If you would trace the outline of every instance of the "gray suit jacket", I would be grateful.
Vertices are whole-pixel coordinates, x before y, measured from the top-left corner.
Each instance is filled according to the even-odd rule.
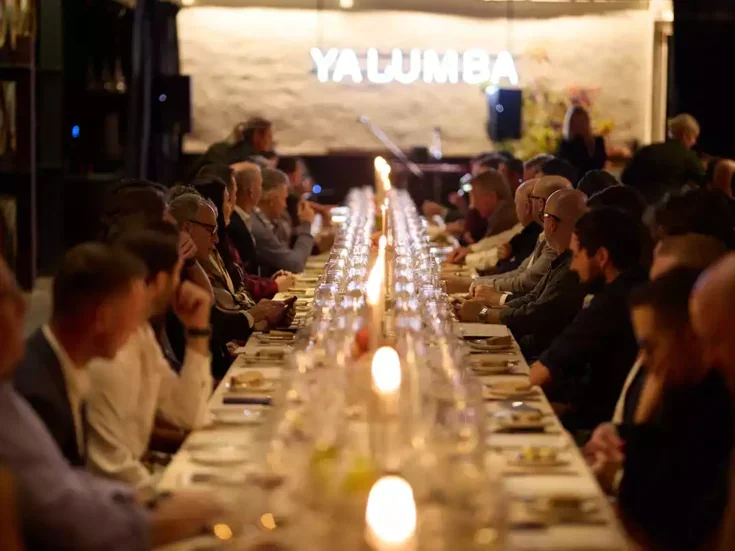
[[[302,272],[313,247],[314,239],[310,232],[311,225],[305,222],[295,228],[296,240],[292,248],[281,242],[272,230],[272,225],[261,211],[254,210],[251,218],[252,228],[252,233],[255,240],[257,256],[261,271],[261,275],[268,277],[280,270],[285,270],[295,273]]]
[[[521,295],[532,291],[549,270],[551,264],[559,255],[547,244],[545,239],[541,239],[531,256],[527,257],[521,265],[514,270],[498,276],[491,276],[484,278],[478,278],[475,285],[492,284],[497,291],[508,292]],[[530,262],[533,257],[533,263]]]

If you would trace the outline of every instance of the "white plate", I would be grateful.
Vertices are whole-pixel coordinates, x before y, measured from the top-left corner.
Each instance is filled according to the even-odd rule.
[[[508,328],[503,325],[490,324],[472,323],[460,323],[455,325],[455,329],[458,335],[467,338],[490,337],[504,337],[510,335]]]
[[[229,445],[212,445],[210,446],[198,446],[188,447],[187,451],[191,460],[204,465],[221,466],[242,464],[250,460],[250,454],[247,448],[243,446]]]
[[[217,424],[230,425],[256,425],[262,423],[264,419],[264,411],[260,409],[249,409],[251,408],[242,409],[238,407],[222,408],[211,410],[212,418],[213,422]]]

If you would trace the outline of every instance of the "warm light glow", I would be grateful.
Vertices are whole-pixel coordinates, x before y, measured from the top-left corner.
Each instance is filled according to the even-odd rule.
[[[339,6],[343,9],[350,9],[354,7],[354,1],[352,0],[340,0]]]
[[[385,176],[384,178],[383,176],[383,186],[385,191],[387,192],[391,190],[392,186],[389,177]]]
[[[374,163],[375,168],[377,171],[382,173],[382,170],[384,170],[384,167],[388,167],[388,163],[387,162],[383,157],[379,156],[375,158]]]
[[[379,249],[383,251],[386,249],[387,243],[387,237],[383,235],[384,236],[380,236],[379,241]]]
[[[371,371],[372,375],[373,385],[378,392],[382,394],[395,393],[400,389],[401,383],[401,370],[400,359],[396,351],[390,347],[382,347],[375,352],[373,357]]]
[[[182,0],[182,5],[186,7],[191,6],[195,3],[195,0]]]
[[[383,549],[398,548],[412,539],[416,531],[417,517],[416,507],[413,491],[409,483],[402,478],[395,476],[386,476],[377,481],[373,486],[369,494],[365,514],[368,542],[374,549]]]
[[[213,532],[216,537],[221,540],[229,540],[233,537],[233,533],[230,527],[226,524],[215,524],[213,527]]]
[[[378,258],[369,274],[366,287],[366,300],[368,304],[373,307],[378,306],[383,285],[384,271],[384,258],[381,260],[382,255],[379,254]]]

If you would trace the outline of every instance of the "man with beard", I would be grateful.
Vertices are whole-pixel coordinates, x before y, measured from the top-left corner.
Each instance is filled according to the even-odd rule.
[[[570,244],[572,255],[571,270],[577,273],[581,282],[594,297],[587,308],[579,312],[573,321],[552,343],[531,367],[530,382],[535,385],[543,385],[551,400],[570,406],[561,418],[568,429],[590,429],[611,416],[627,374],[637,355],[638,347],[632,329],[627,306],[627,298],[632,288],[647,280],[646,273],[640,265],[641,251],[641,234],[639,223],[628,214],[615,208],[604,207],[587,212],[577,223]]]

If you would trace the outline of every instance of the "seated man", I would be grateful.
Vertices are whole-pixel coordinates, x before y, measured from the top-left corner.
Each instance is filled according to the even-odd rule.
[[[80,551],[141,551],[201,534],[204,528],[223,521],[221,508],[209,494],[176,493],[164,499],[155,499],[144,505],[128,486],[97,478],[84,471],[70,467],[52,436],[31,407],[14,389],[10,379],[23,354],[23,333],[24,299],[4,261],[0,259],[0,363],[0,462],[13,472],[21,499],[18,504],[26,549],[72,549]],[[61,304],[53,309],[66,320],[70,309],[78,309],[75,319],[86,318],[84,333],[73,335],[67,327],[56,333],[59,324],[52,321],[49,333],[61,336],[75,362],[90,354],[111,357],[135,329],[136,314],[142,314],[145,304],[142,265],[125,253],[113,253],[105,246],[88,244],[73,249],[63,259],[54,285]],[[41,355],[54,358],[56,352],[41,342]],[[49,408],[68,418],[67,404]],[[41,374],[35,382],[40,388],[46,384],[47,377]]]
[[[646,379],[647,371],[643,363],[643,357],[639,354],[629,372],[617,402],[611,422],[601,423],[593,433],[591,438],[584,448],[584,454],[590,463],[601,468],[605,461],[617,462],[622,445],[617,428],[620,424],[630,424],[635,422],[635,415]],[[727,253],[723,243],[712,237],[703,235],[687,234],[687,235],[664,238],[656,247],[650,273],[651,281],[677,268],[685,268],[702,271],[713,265]]]
[[[145,317],[144,303],[145,289],[143,282],[146,272],[142,262],[128,253],[100,244],[89,243],[75,247],[65,255],[53,282],[53,309],[50,322],[35,332],[27,341],[25,356],[15,375],[15,387],[34,409],[45,425],[69,463],[76,466],[84,466],[87,442],[85,422],[89,377],[87,365],[94,357],[113,358]]]
[[[196,245],[196,261],[204,267],[212,283],[215,301],[212,313],[213,335],[211,343],[213,373],[217,376],[223,376],[232,359],[226,351],[226,344],[232,341],[246,341],[255,329],[262,330],[279,325],[287,320],[290,312],[284,303],[263,299],[256,304],[243,289],[235,289],[219,255],[215,247],[217,243],[218,216],[213,205],[198,194],[185,194],[173,200],[170,207],[170,214],[177,220],[180,229],[188,233]]]
[[[314,220],[314,212],[308,204],[302,203],[298,215],[301,223],[294,229],[296,240],[292,248],[280,240],[274,232],[274,220],[278,220],[286,213],[288,190],[288,179],[285,174],[277,170],[267,168],[262,170],[263,184],[263,192],[258,205],[253,211],[251,219],[252,227],[252,234],[255,240],[256,252],[263,275],[271,275],[281,270],[297,273],[302,271],[311,252],[314,242],[314,238],[311,233],[311,225]]]
[[[577,223],[571,241],[572,260],[570,269],[577,273],[581,282],[594,297],[588,306],[579,312],[571,324],[567,326],[531,367],[530,384],[544,386],[550,401],[566,404],[570,408],[561,417],[568,430],[592,429],[599,423],[610,418],[630,367],[636,358],[638,347],[633,334],[626,302],[631,289],[647,280],[647,275],[639,263],[641,254],[641,236],[640,223],[624,212],[604,206],[586,213]]]
[[[255,242],[251,228],[251,220],[252,212],[260,200],[262,193],[262,177],[261,170],[255,163],[240,163],[233,166],[237,188],[234,210],[228,230],[231,241],[239,253],[243,266],[248,273],[259,275],[261,271],[256,252]]]
[[[556,192],[550,196],[544,211],[544,230],[548,244],[558,255],[544,277],[530,293],[510,301],[501,309],[494,309],[486,303],[477,299],[465,301],[459,308],[460,321],[502,324],[507,325],[519,342],[527,358],[534,358],[547,348],[556,337],[572,320],[582,306],[585,292],[576,275],[570,269],[572,254],[569,248],[574,227],[585,211],[586,195],[576,190],[564,189]]]
[[[167,422],[182,430],[190,430],[202,421],[212,388],[209,348],[211,299],[207,292],[188,281],[179,283],[183,261],[178,252],[178,232],[173,226],[163,223],[156,228],[124,234],[115,242],[116,247],[131,253],[144,262],[147,268],[146,288],[149,319],[164,316],[171,306],[186,330],[187,347],[183,363],[178,374],[169,366],[149,322],[145,321],[111,360],[99,358],[88,363],[92,387],[87,401],[89,430],[87,464],[91,471],[141,487],[151,483],[151,475],[141,461],[148,447],[157,413]]]
[[[515,205],[516,213],[519,223],[509,230],[484,238],[477,242],[466,247],[458,247],[447,256],[446,263],[464,263],[473,268],[480,270],[494,270],[499,260],[500,251],[514,238],[527,229],[526,233],[537,233],[528,254],[530,255],[535,247],[541,228],[536,222],[529,196],[532,195],[536,180],[530,180],[520,186],[515,194]]]
[[[502,305],[514,295],[522,295],[533,290],[548,271],[551,264],[558,254],[547,243],[543,232],[539,238],[533,253],[524,260],[516,269],[500,275],[478,278],[472,285],[474,293],[489,304],[497,306]],[[544,228],[543,212],[547,200],[554,192],[564,189],[572,189],[571,183],[560,177],[551,176],[539,179],[534,186],[533,195],[529,195],[536,222],[540,227]]]
[[[693,316],[690,322],[690,296],[699,272],[683,269],[675,269],[635,292],[630,300],[634,330],[650,374],[636,413],[635,424],[621,427],[620,433],[623,443],[623,471],[618,500],[622,518],[634,539],[646,549],[709,549],[721,525],[728,498],[735,417],[732,399],[725,377],[730,376],[717,368],[721,365],[709,352],[731,347],[731,334],[720,331],[725,340],[699,340],[692,324],[700,313],[705,324],[723,322],[723,318],[716,319],[716,309],[725,304],[731,309],[732,283],[735,273],[730,262],[729,269],[719,273],[720,264],[705,276],[691,303]],[[701,290],[704,295],[709,283],[714,283],[710,297],[697,296]],[[716,287],[724,282],[728,292]],[[610,479],[604,473],[600,473],[603,482]],[[698,305],[699,297],[708,299]]]
[[[508,183],[497,170],[489,169],[473,177],[471,181],[471,208],[466,217],[465,238],[468,242],[475,242],[485,237],[490,237],[509,230],[515,226],[518,222],[513,201],[513,197]],[[474,227],[472,221],[473,215],[476,220]]]
[[[532,179],[536,179],[541,177],[541,167],[545,162],[554,158],[554,156],[549,154],[539,154],[524,162],[523,167],[523,180],[526,181]]]

